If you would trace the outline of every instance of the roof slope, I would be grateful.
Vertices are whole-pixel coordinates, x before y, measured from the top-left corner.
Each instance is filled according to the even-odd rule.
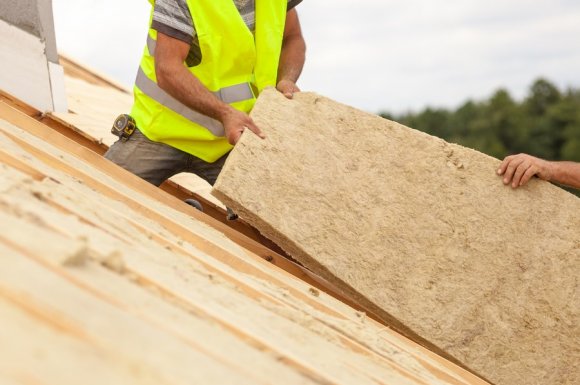
[[[42,124],[51,121],[23,107],[34,118],[0,101],[0,256],[0,341],[0,382],[10,384],[189,384],[194,383],[251,384],[484,384],[480,380],[272,264],[224,235],[224,228],[172,196],[108,162],[98,154]]]

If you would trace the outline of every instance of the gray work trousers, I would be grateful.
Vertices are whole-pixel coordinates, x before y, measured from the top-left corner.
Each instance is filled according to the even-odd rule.
[[[151,141],[137,129],[126,142],[119,140],[111,146],[104,156],[113,162],[143,179],[157,186],[161,185],[164,181],[172,176],[181,172],[188,172],[193,173],[207,181],[210,185],[214,184],[228,155],[228,153],[213,163],[206,162],[192,155],[170,146],[162,143]]]

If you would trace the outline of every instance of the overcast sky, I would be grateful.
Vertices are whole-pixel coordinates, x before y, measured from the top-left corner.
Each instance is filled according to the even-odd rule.
[[[303,0],[298,9],[308,47],[307,62],[299,86],[306,91],[314,91],[369,112],[418,110],[426,106],[456,107],[469,98],[484,99],[499,87],[505,87],[517,98],[521,98],[535,78],[544,76],[561,87],[580,87],[580,0],[413,0],[399,1],[377,0]],[[150,7],[147,0],[53,0],[57,41],[59,51],[128,85],[132,84],[145,42]]]

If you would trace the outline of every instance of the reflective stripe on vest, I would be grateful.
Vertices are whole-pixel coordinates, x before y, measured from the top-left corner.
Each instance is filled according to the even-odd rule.
[[[156,40],[154,40],[148,33],[147,40],[147,46],[148,48],[150,57],[155,55],[156,44]]]

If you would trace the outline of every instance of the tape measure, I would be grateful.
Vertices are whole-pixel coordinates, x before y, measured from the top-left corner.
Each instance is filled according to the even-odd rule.
[[[121,141],[126,141],[134,132],[137,127],[134,119],[130,115],[126,114],[123,114],[118,116],[114,122],[113,127],[112,125],[111,133],[119,137]]]

